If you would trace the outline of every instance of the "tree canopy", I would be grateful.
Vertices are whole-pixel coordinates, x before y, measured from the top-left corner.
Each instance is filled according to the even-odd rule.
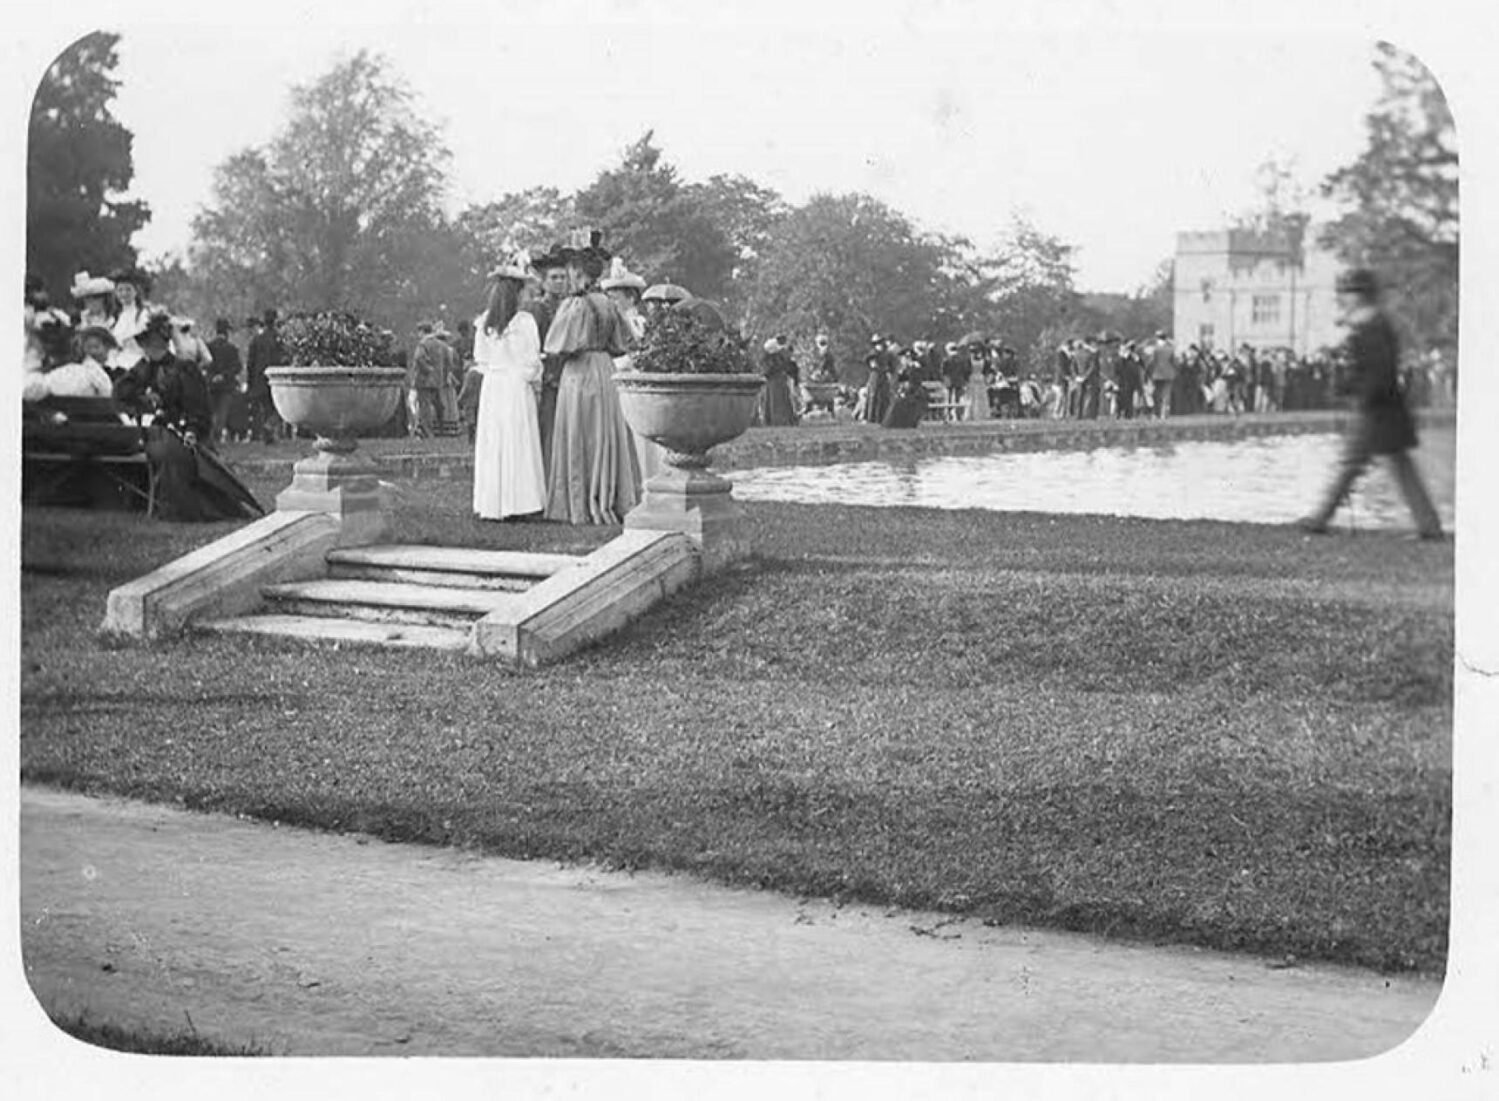
[[[746,334],[759,338],[778,331],[806,339],[819,329],[830,332],[845,368],[855,374],[870,333],[949,340],[975,328],[1001,333],[1022,347],[1075,301],[1071,246],[1016,218],[991,254],[980,254],[967,239],[928,232],[891,207],[867,195],[816,195],[799,207],[747,176],[719,174],[699,183],[683,180],[648,130],[576,194],[538,185],[445,216],[442,206],[449,157],[437,128],[416,115],[410,94],[382,59],[360,53],[311,85],[293,90],[288,125],[266,147],[241,150],[216,169],[211,202],[197,216],[187,264],[172,268],[172,284],[199,312],[237,316],[272,305],[286,308],[352,308],[403,329],[419,317],[478,310],[486,271],[521,247],[536,254],[583,226],[602,229],[607,246],[649,280],[682,283],[698,296],[716,300]]]
[[[214,175],[213,200],[194,220],[191,265],[225,288],[245,309],[277,304],[320,309],[353,309],[403,318],[435,305],[436,286],[459,279],[459,257],[439,241],[447,231],[441,206],[450,156],[437,127],[415,113],[411,92],[382,59],[362,51],[311,84],[293,88],[289,123],[266,147],[241,150],[219,166]]]
[[[720,300],[728,289],[738,255],[724,227],[715,219],[699,189],[687,187],[679,179],[675,168],[662,160],[662,151],[653,144],[653,132],[648,131],[625,151],[621,165],[606,170],[574,198],[576,211],[588,224],[603,230],[607,247],[628,256],[631,263],[661,279],[686,285],[699,297]]]
[[[130,238],[150,220],[150,210],[144,202],[122,198],[133,178],[132,134],[112,116],[110,107],[120,83],[111,76],[117,64],[118,35],[98,32],[83,37],[62,52],[42,77],[31,108],[27,178],[27,270],[40,276],[54,299],[63,299],[74,274],[82,270],[105,275],[113,268],[133,265],[137,257]]]
[[[1373,63],[1382,81],[1382,95],[1366,121],[1366,146],[1356,161],[1333,172],[1323,183],[1324,194],[1349,204],[1349,212],[1326,228],[1322,240],[1347,263],[1375,267],[1396,290],[1390,305],[1418,347],[1454,345],[1457,333],[1457,288],[1459,259],[1458,158],[1454,121],[1439,84],[1419,60],[1388,43],[1379,43]]]

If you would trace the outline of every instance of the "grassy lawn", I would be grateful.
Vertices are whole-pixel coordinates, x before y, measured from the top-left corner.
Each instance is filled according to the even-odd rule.
[[[282,645],[198,636],[150,647],[106,648],[94,638],[108,590],[225,530],[59,510],[27,512],[23,523],[21,759],[24,779],[493,853],[685,870],[729,883],[1127,936],[1440,973],[1445,962],[1450,837],[1452,548],[1375,535],[1314,539],[1273,527],[984,513],[750,504],[758,561],[681,593],[607,644],[551,669],[523,673],[453,655]],[[468,517],[467,482],[396,485],[398,540],[583,551],[614,533],[543,525],[481,525]],[[251,484],[267,500],[280,478]]]
[[[268,1053],[256,1045],[224,1044],[199,1036],[195,1030],[165,1032],[119,1026],[95,1020],[84,1014],[56,1014],[51,1020],[62,1031],[87,1044],[116,1051],[138,1054],[181,1056],[261,1056]]]

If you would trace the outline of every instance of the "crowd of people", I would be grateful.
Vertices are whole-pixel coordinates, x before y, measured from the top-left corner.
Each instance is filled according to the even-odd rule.
[[[842,384],[826,335],[818,334],[808,356],[809,370],[803,372],[785,336],[766,342],[762,367],[769,383],[760,423],[785,426],[799,423],[803,416],[846,416],[885,427],[913,427],[924,420],[971,421],[998,418],[1129,418],[1211,413],[1232,414],[1324,409],[1338,405],[1348,387],[1348,366],[1339,350],[1325,349],[1300,357],[1287,348],[1258,348],[1246,343],[1234,352],[1194,344],[1180,350],[1164,330],[1137,341],[1106,331],[1062,341],[1043,368],[1022,363],[1018,350],[1001,340],[977,334],[944,344],[922,339],[907,345],[880,335],[873,336],[863,363],[865,382],[857,387]],[[1412,406],[1453,405],[1456,376],[1444,358],[1434,353],[1402,365],[1401,382]]]
[[[221,326],[215,341],[203,341],[191,319],[175,315],[150,299],[151,280],[140,270],[124,269],[104,278],[80,271],[71,285],[72,311],[53,304],[40,279],[28,276],[25,287],[23,400],[29,404],[47,403],[48,399],[111,398],[142,426],[144,452],[151,469],[152,498],[159,517],[182,520],[213,520],[255,516],[264,511],[253,496],[213,453],[216,436],[216,412],[223,404],[225,360],[228,335]]]
[[[652,312],[692,301],[689,291],[666,283],[652,288],[607,251],[595,231],[534,259],[521,255],[489,273],[486,309],[450,330],[441,319],[418,324],[409,349],[395,349],[396,363],[406,370],[407,399],[386,431],[420,437],[467,435],[475,450],[474,513],[487,520],[539,516],[571,523],[617,523],[641,498],[644,481],[662,467],[660,448],[631,432],[622,415],[613,374],[626,367]],[[1003,340],[978,333],[945,344],[923,339],[907,344],[876,334],[864,358],[864,385],[845,384],[827,334],[817,334],[800,362],[792,340],[782,333],[765,340],[758,365],[766,380],[756,420],[764,426],[788,426],[821,415],[907,429],[928,420],[969,421],[999,417],[1120,418],[1205,413],[1238,414],[1328,408],[1348,394],[1350,366],[1343,349],[1299,358],[1286,349],[1226,351],[1193,344],[1180,351],[1164,330],[1138,341],[1106,331],[1064,340],[1040,369]],[[38,281],[27,279],[25,397],[110,396],[152,423],[147,452],[161,470],[165,514],[197,519],[237,513],[244,505],[194,492],[197,455],[231,439],[273,440],[293,433],[275,413],[265,369],[286,362],[274,308],[246,321],[243,356],[229,319],[217,319],[212,340],[201,339],[193,322],[150,301],[150,278],[136,270],[121,270],[106,278],[79,272],[72,285],[73,311],[53,306]],[[1441,356],[1402,366],[1402,399],[1412,405],[1451,404],[1456,379]]]

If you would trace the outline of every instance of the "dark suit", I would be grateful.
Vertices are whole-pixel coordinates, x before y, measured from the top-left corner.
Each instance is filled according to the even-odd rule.
[[[246,360],[247,396],[250,407],[250,427],[252,435],[258,435],[267,443],[274,438],[280,419],[275,411],[265,373],[266,368],[285,364],[286,358],[274,327],[268,327],[253,337],[248,347]]]
[[[1321,506],[1312,519],[1325,526],[1376,455],[1388,455],[1404,498],[1420,533],[1433,536],[1441,532],[1440,520],[1408,451],[1417,445],[1416,430],[1399,383],[1398,337],[1384,312],[1378,311],[1353,326],[1344,349],[1349,371],[1348,384],[1360,415],[1346,436],[1341,462]]]

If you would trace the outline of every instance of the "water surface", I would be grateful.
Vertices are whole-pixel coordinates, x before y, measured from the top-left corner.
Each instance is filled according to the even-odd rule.
[[[924,458],[906,462],[873,461],[802,467],[766,467],[731,472],[735,495],[743,500],[1096,514],[1165,519],[1205,519],[1260,523],[1286,523],[1313,510],[1332,475],[1340,453],[1341,437],[1333,433],[1245,438],[1231,441],[1184,441],[1156,445]],[[1414,527],[1393,476],[1383,460],[1376,460],[1335,519],[1335,526],[1374,529],[1407,529]],[[1448,531],[1454,526],[1455,474],[1455,428],[1426,428],[1413,456]]]

